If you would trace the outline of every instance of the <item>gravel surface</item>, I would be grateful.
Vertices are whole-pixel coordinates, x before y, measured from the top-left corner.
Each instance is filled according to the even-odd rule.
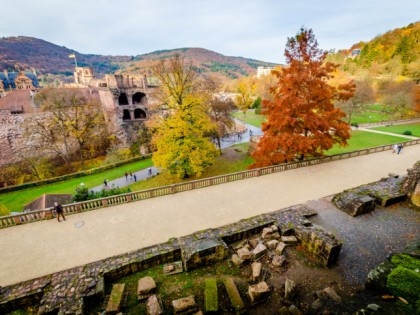
[[[341,273],[349,284],[356,286],[363,285],[370,270],[374,268],[388,256],[393,253],[402,251],[405,246],[420,238],[420,212],[409,208],[407,204],[403,203],[392,206],[386,208],[377,206],[373,212],[356,217],[351,217],[335,207],[330,201],[330,197],[311,201],[306,204],[317,211],[318,215],[311,218],[313,224],[319,225],[331,232],[335,234],[337,238],[343,242],[342,248],[337,265],[332,268]]]

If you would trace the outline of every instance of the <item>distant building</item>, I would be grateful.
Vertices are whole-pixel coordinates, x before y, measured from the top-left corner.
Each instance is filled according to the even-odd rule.
[[[269,67],[259,66],[257,69],[257,78],[261,78],[259,77],[264,76],[270,74],[273,69],[274,71],[274,67]]]
[[[350,52],[351,53],[344,58],[347,59],[349,59],[347,58],[353,59],[359,56],[361,52],[361,49],[354,49]]]
[[[35,73],[28,73],[23,71],[17,72],[9,72],[5,69],[2,74],[0,71],[0,95],[6,92],[14,90],[33,90],[38,88],[39,84]]]

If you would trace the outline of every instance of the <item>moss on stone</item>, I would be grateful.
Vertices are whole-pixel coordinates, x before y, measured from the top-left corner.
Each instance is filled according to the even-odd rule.
[[[210,278],[205,280],[205,308],[206,312],[217,312],[218,310],[218,299],[217,280],[214,278]]]
[[[401,266],[408,269],[415,271],[416,269],[420,271],[420,260],[406,254],[397,254],[392,256],[391,261],[395,266]]]
[[[399,296],[404,298],[413,303],[420,299],[420,275],[418,272],[399,266],[390,272],[387,279],[387,287],[393,295]]]
[[[227,278],[224,280],[224,284],[229,297],[231,303],[237,312],[239,312],[244,309],[245,309],[245,306],[237,288],[232,278]]]

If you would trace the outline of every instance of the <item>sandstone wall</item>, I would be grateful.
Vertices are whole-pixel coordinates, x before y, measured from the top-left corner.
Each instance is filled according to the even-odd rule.
[[[14,153],[19,151],[21,148],[19,142],[22,136],[22,132],[21,125],[24,119],[24,115],[12,115],[9,110],[0,110],[0,167],[12,161],[14,157]]]

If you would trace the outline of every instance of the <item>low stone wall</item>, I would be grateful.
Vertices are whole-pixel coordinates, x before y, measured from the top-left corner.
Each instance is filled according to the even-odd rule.
[[[369,212],[374,210],[375,206],[373,202],[385,207],[406,200],[406,193],[401,188],[404,178],[390,173],[391,178],[384,178],[379,181],[360,186],[349,190],[346,190],[334,196],[332,200],[339,209],[352,216],[355,216]]]
[[[32,305],[39,307],[38,314],[47,314],[61,312],[65,314],[83,314],[85,300],[104,294],[104,285],[125,276],[163,263],[177,261],[181,259],[182,246],[188,245],[193,240],[203,239],[212,237],[222,239],[225,243],[229,244],[261,232],[263,228],[272,224],[276,224],[285,231],[293,230],[298,239],[302,241],[306,248],[317,248],[310,252],[325,266],[330,265],[336,261],[342,244],[331,234],[320,228],[309,226],[306,218],[316,214],[316,212],[301,205],[293,207],[257,216],[215,229],[203,230],[178,239],[172,239],[167,242],[128,253],[109,258],[82,266],[66,270],[42,277],[2,288],[0,294],[0,313],[3,314]]]
[[[407,194],[408,197],[411,204],[419,208],[420,208],[420,161],[418,161],[413,167],[407,170],[407,176],[405,177],[403,182],[401,186],[402,191]]]

